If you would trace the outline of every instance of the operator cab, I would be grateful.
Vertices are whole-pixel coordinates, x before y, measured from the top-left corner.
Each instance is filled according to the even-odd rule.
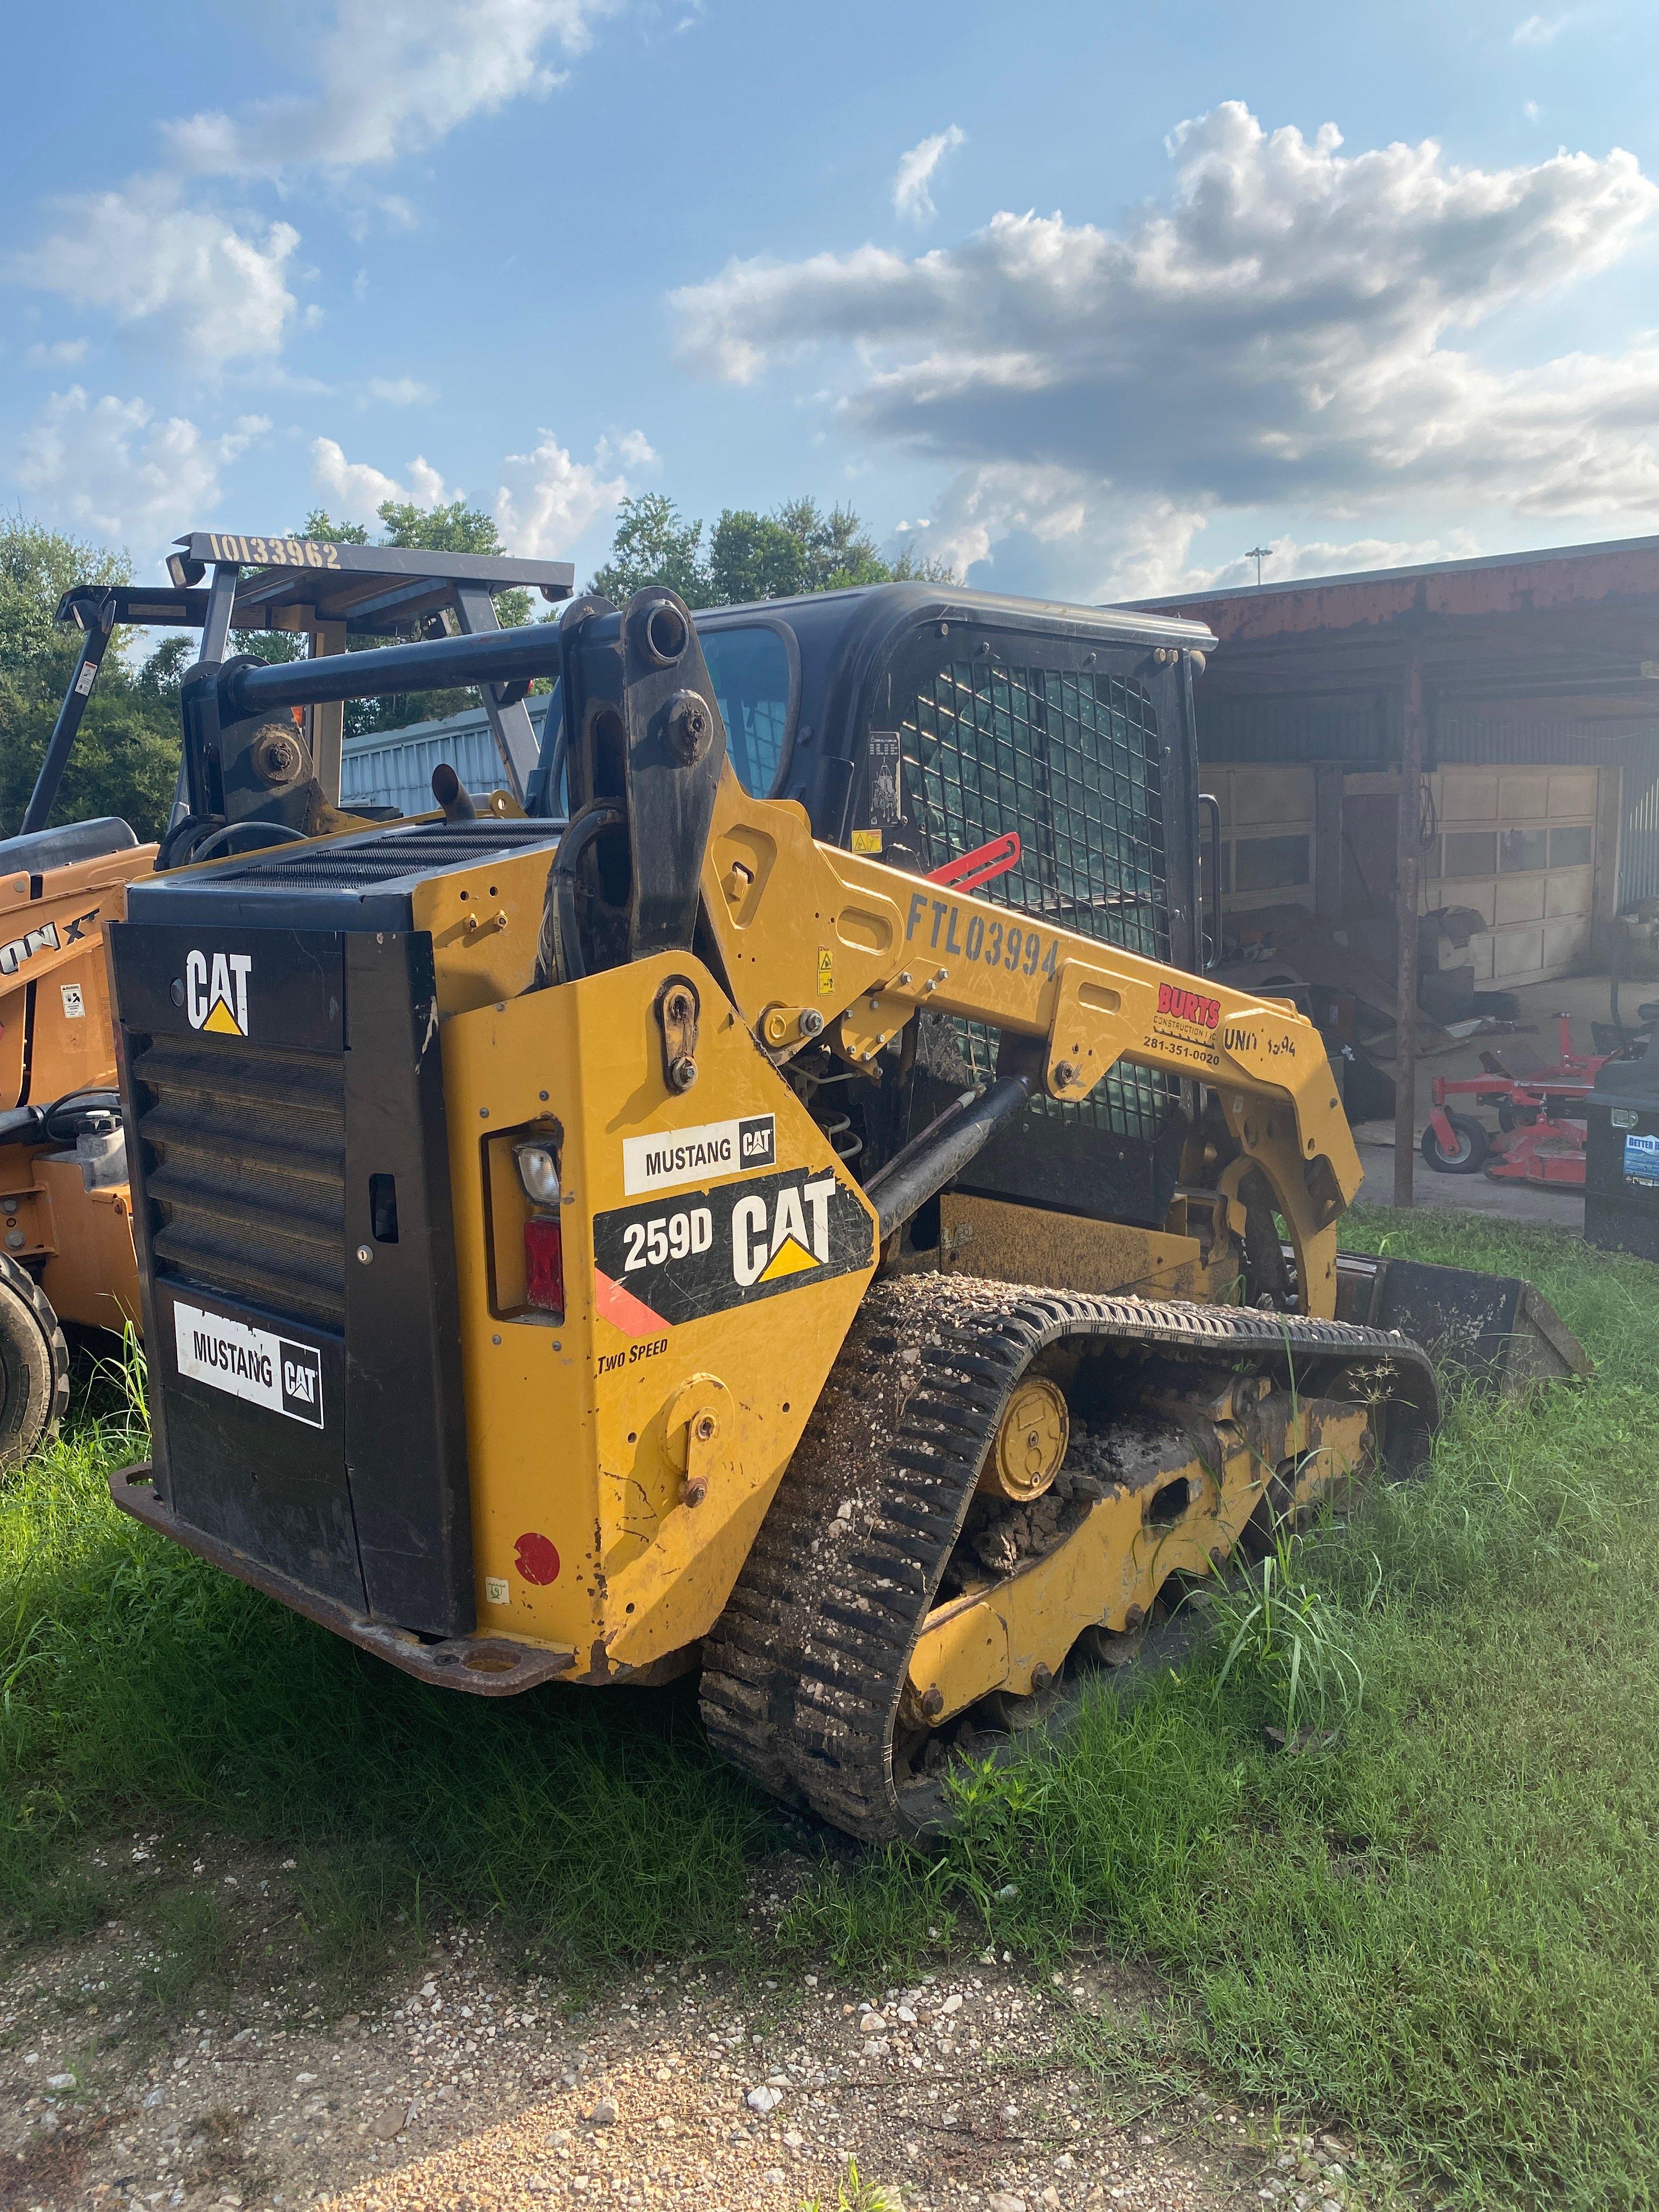
[[[976,895],[1009,911],[1004,956],[1012,966],[1036,939],[1021,916],[1096,937],[1176,968],[1199,969],[1197,761],[1190,676],[1215,641],[1200,624],[904,581],[696,612],[694,617],[738,779],[751,793],[799,801],[819,838],[923,876],[1012,831],[1020,839],[1018,864],[984,884]],[[1017,1127],[985,1147],[960,1186],[973,1194],[1159,1226],[1166,1217],[1188,1123],[1178,1082],[1149,1070],[1123,1067],[1081,1106],[1037,1099]],[[997,1034],[980,1024],[925,1015],[905,1085],[842,1085],[843,1155],[860,1176],[881,1163],[964,1089],[994,1074]],[[563,734],[556,701],[547,716],[530,808],[562,807]]]

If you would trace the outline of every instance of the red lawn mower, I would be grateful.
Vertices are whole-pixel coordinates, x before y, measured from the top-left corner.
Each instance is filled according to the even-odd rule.
[[[1497,1052],[1481,1052],[1482,1075],[1462,1079],[1434,1079],[1432,1109],[1420,1140],[1422,1155],[1430,1168],[1444,1174],[1472,1174],[1484,1170],[1489,1179],[1580,1188],[1585,1183],[1586,1122],[1583,1103],[1607,1060],[1632,1055],[1623,1048],[1581,1058],[1571,1048],[1568,1016],[1558,1014],[1560,1058],[1554,1066],[1516,1077],[1507,1069]],[[1474,1117],[1449,1110],[1449,1099],[1468,1096],[1498,1112],[1499,1132],[1495,1135]]]

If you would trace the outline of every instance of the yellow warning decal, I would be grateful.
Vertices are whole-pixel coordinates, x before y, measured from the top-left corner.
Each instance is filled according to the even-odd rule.
[[[817,1267],[822,1263],[792,1234],[787,1237],[758,1279],[763,1283],[774,1281]]]
[[[834,958],[833,950],[826,946],[819,946],[817,957],[817,995],[832,995],[835,990]]]
[[[883,848],[882,831],[878,829],[854,829],[852,834],[851,849],[856,854],[880,856]]]

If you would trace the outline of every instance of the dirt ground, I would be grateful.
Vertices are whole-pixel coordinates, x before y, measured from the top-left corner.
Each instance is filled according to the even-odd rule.
[[[991,2212],[1070,2212],[1075,2206],[1182,2212],[1265,2203],[1309,2212],[1378,2201],[1350,2148],[1331,2136],[1278,2139],[1261,2118],[1200,2094],[1092,2073],[1075,2057],[1079,2028],[1131,2016],[1157,1992],[1127,1972],[1089,1964],[1042,1976],[988,1950],[902,1989],[855,1986],[828,1970],[752,1984],[719,1972],[632,1972],[586,1996],[511,1975],[493,1935],[458,1929],[428,1944],[359,2010],[327,2017],[303,1988],[246,1976],[170,2013],[156,1996],[144,1894],[208,1898],[246,1960],[293,1920],[285,1864],[226,1853],[180,1861],[154,1838],[133,1839],[133,1923],[115,1920],[76,1942],[0,1963],[0,2212],[325,2206],[344,2212],[507,2212],[507,2208],[688,2206],[703,2212],[793,2212],[817,2198],[833,2208],[849,2160],[911,2212],[981,2205]]]

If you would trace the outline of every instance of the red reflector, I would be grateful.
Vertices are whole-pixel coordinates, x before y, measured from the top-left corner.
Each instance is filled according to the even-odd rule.
[[[526,1303],[532,1308],[563,1316],[565,1304],[561,1223],[553,1216],[532,1216],[525,1223]]]
[[[519,1537],[515,1548],[515,1564],[522,1578],[535,1585],[546,1586],[556,1580],[561,1570],[560,1555],[551,1540],[539,1532],[529,1532]]]

